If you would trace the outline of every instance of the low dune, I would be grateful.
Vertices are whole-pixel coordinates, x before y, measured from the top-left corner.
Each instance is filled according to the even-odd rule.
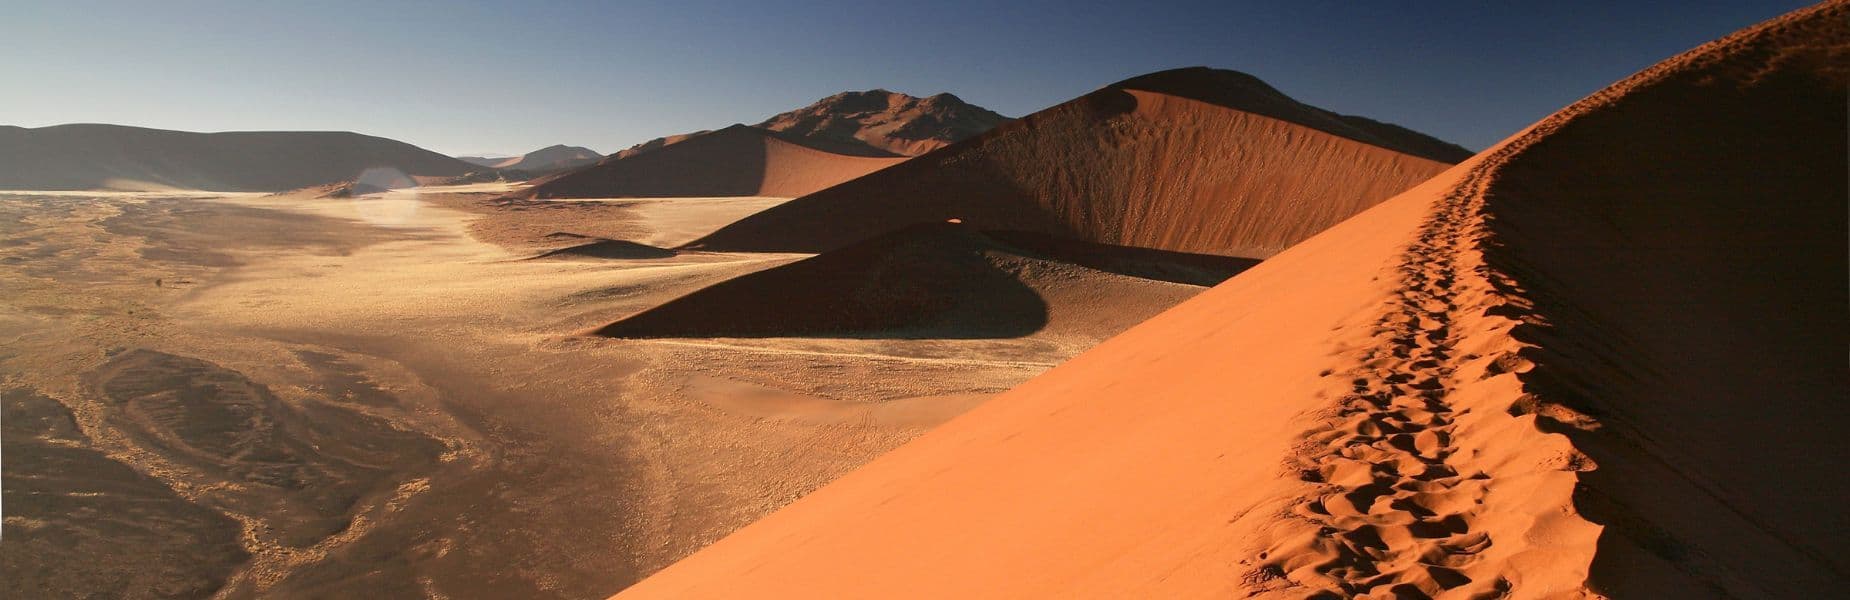
[[[1230,71],[1197,68],[1162,72],[1124,81],[879,173],[806,196],[724,228],[692,244],[703,249],[822,252],[911,224],[959,219],[983,229],[1034,231],[1079,241],[1262,259],[1440,172],[1469,152],[1400,128],[1337,115],[1298,103],[1250,76]]]
[[[572,242],[568,246],[547,250],[530,258],[529,260],[549,259],[572,260],[624,259],[651,259],[670,258],[678,255],[676,251],[624,240],[594,238],[573,234],[551,234],[554,238]]]
[[[370,169],[390,169],[409,176],[452,177],[478,170],[478,166],[401,142],[349,132],[243,132],[201,133],[94,124],[75,124],[30,129],[0,125],[0,189],[32,190],[155,189],[162,188],[246,192],[276,192],[351,180]]]
[[[597,164],[540,181],[516,195],[529,199],[619,197],[765,196],[796,197],[896,164],[904,158],[853,156],[820,150],[753,127],[737,125],[629,156],[613,156]]]
[[[1594,94],[1484,152],[979,407],[627,590],[621,598],[726,596],[747,589],[756,597],[1718,597],[1830,597],[1842,593],[1850,547],[1841,499],[1850,495],[1842,393],[1850,384],[1842,353],[1850,334],[1846,316],[1845,94],[1850,77],[1850,4],[1833,2],[1782,17],[1680,55]]]
[[[632,338],[675,337],[866,337],[952,339],[1021,337],[1037,333],[1071,333],[1098,339],[1114,334],[1201,291],[1195,283],[1216,283],[1250,266],[1253,261],[1060,243],[1031,236],[982,233],[959,223],[916,225],[849,247],[722,282],[600,328],[598,335]]]
[[[501,170],[509,170],[540,174],[588,165],[599,161],[603,156],[588,148],[562,145],[553,145],[530,152],[521,156],[511,157],[495,157],[461,156],[456,158],[475,165]]]

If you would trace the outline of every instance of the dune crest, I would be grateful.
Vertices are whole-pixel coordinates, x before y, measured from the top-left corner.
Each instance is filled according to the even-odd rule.
[[[1447,172],[1362,213],[958,418],[625,591],[620,598],[701,597],[749,588],[756,597],[1581,597],[1823,597],[1841,593],[1845,555],[1846,440],[1840,395],[1850,382],[1841,354],[1846,338],[1844,142],[1850,3],[1832,2],[1784,16],[1682,54],[1590,96]]]

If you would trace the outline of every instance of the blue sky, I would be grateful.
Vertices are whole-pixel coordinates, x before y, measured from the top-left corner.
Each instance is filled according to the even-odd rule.
[[[1804,2],[1540,2],[1521,8],[1510,2],[994,2],[963,0],[901,2],[315,2],[116,2],[0,0],[0,124],[35,126],[74,122],[101,122],[202,131],[277,129],[349,130],[395,138],[446,153],[485,152],[519,153],[554,143],[580,144],[607,153],[656,136],[761,119],[839,91],[880,87],[922,96],[944,91],[1011,116],[1027,114],[1129,76],[1170,67],[1205,65],[1247,71],[1306,103],[1408,126],[1478,150],[1587,93],[1689,47],[1801,6]]]

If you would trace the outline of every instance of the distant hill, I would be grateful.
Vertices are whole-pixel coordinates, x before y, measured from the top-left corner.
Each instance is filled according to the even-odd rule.
[[[459,156],[458,159],[476,165],[493,169],[523,171],[531,173],[544,173],[579,167],[597,162],[602,159],[602,155],[588,148],[562,145],[553,145],[516,157],[468,156]]]
[[[451,177],[478,170],[478,166],[399,141],[347,132],[243,132],[199,133],[102,124],[73,124],[36,128],[0,126],[0,189],[78,190],[171,188],[222,191],[281,191],[354,179],[368,168],[390,168],[417,177]]]
[[[515,156],[493,155],[463,155],[454,157],[459,160],[480,166],[493,168],[495,165],[520,158]]]

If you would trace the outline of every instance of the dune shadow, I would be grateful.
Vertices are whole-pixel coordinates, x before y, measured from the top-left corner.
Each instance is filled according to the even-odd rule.
[[[854,246],[721,282],[598,329],[596,335],[625,338],[697,337],[767,338],[772,337],[811,337],[907,339],[966,339],[1023,337],[1042,329],[1048,321],[1048,308],[1041,295],[985,253],[995,244],[974,231],[946,224],[907,228]]]
[[[524,260],[544,260],[551,259],[560,260],[583,259],[624,259],[631,260],[671,258],[680,255],[676,251],[630,241],[600,238],[586,238],[596,240],[580,244],[546,251]]]

